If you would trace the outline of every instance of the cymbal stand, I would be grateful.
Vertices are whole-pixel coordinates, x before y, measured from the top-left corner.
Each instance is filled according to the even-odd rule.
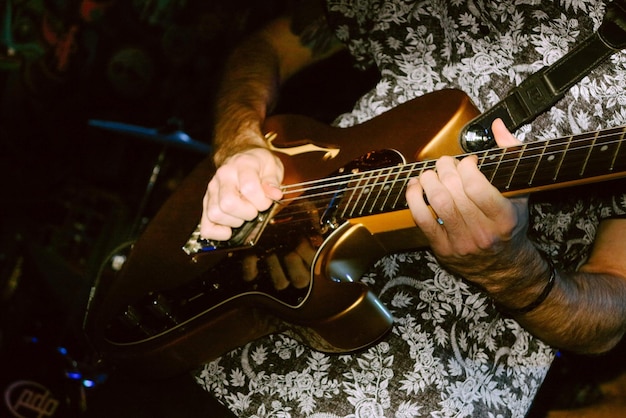
[[[164,145],[156,159],[151,171],[150,177],[149,178],[141,200],[138,207],[135,219],[131,225],[131,228],[129,232],[129,239],[133,239],[138,236],[145,225],[144,217],[144,213],[157,181],[161,172],[162,166],[166,156],[168,145]]]

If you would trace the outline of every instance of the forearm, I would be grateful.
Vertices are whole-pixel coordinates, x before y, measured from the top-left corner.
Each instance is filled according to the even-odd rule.
[[[214,160],[218,166],[228,157],[240,151],[257,146],[265,146],[261,130],[262,124],[269,109],[275,101],[280,83],[280,76],[278,59],[273,48],[265,38],[258,36],[248,40],[237,48],[230,57],[226,66],[227,70],[223,77],[215,105],[215,112],[214,143],[215,149]]]
[[[526,275],[528,284],[525,289],[516,289],[510,292],[506,302],[500,302],[505,308],[511,308],[512,316],[529,331],[547,343],[556,347],[580,353],[599,353],[609,350],[623,337],[626,327],[626,282],[623,278],[612,274],[604,273],[588,272],[583,269],[575,272],[570,272],[557,269],[553,286],[543,301],[528,313],[515,313],[515,309],[526,306],[540,296],[548,282],[552,270],[547,263],[541,267],[537,262],[525,265]]]
[[[519,235],[509,244],[485,258],[474,258],[472,262],[456,263],[460,275],[482,287],[491,297],[504,314],[515,319],[528,331],[554,347],[581,353],[598,353],[610,350],[622,337],[626,329],[626,283],[621,266],[609,264],[605,254],[619,251],[619,245],[607,245],[609,240],[596,240],[596,248],[589,261],[576,271],[556,269],[527,238]],[[552,275],[554,279],[550,285]]]
[[[266,147],[262,132],[262,125],[267,115],[277,100],[280,86],[294,74],[316,62],[325,59],[344,47],[334,36],[321,15],[312,14],[294,33],[293,17],[283,17],[275,20],[258,33],[237,47],[227,62],[215,106],[215,120],[214,143],[216,150],[214,158],[219,167],[227,157],[253,147]]]
[[[558,272],[555,285],[545,302],[535,310],[527,314],[517,317],[518,321],[530,331],[551,345],[573,351],[585,353],[599,353],[612,348],[623,336],[625,329],[626,308],[623,301],[626,300],[626,287],[621,279],[605,274],[577,272],[572,273]]]

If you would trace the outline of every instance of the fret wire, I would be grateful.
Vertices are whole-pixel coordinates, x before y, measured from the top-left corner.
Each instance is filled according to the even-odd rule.
[[[569,135],[569,140],[567,141],[565,149],[563,150],[561,158],[557,166],[554,177],[553,176],[553,181],[556,181],[558,177],[561,167],[569,148],[569,146],[573,137]]]
[[[319,180],[314,180],[316,181],[313,181],[301,183],[296,186],[303,186],[307,184],[315,184],[319,182]],[[427,162],[413,163],[409,164],[409,166],[415,166],[419,164],[423,164],[430,163],[428,160]],[[290,192],[293,193],[297,191],[289,191],[288,188],[290,186],[286,186],[285,190]],[[352,175],[346,175],[337,177],[337,178],[344,177],[348,177],[348,178]],[[507,150],[505,149],[501,149],[495,148],[496,151]],[[568,149],[573,147],[571,147],[568,143]],[[541,141],[542,143],[545,142],[549,142],[547,141]],[[571,138],[573,137],[570,137],[570,145],[571,143]],[[459,157],[460,158],[464,156],[463,155],[457,157]],[[328,184],[323,185],[328,187]],[[305,192],[308,189],[304,189]],[[291,187],[295,186],[297,185],[291,185],[293,186]],[[493,177],[490,179],[493,180]],[[577,149],[579,148],[575,148],[573,149]],[[484,164],[488,164],[490,163],[486,163]],[[329,179],[324,179],[327,180]]]
[[[485,161],[486,157],[488,153],[488,150],[484,150],[486,151],[481,151],[482,156],[481,157],[479,160],[479,165],[478,163],[479,170],[486,164]]]
[[[367,205],[367,203],[371,196],[371,192],[380,182],[379,180],[381,176],[378,172],[380,171],[384,171],[384,169],[381,169],[363,173],[361,180],[357,183],[356,188],[358,191],[358,197],[356,201],[352,205],[352,209],[350,212],[350,216],[353,217],[356,209],[359,208],[358,212],[359,216],[363,214],[363,210]],[[365,201],[364,205],[359,202],[364,199]],[[373,186],[371,185],[373,180]]]
[[[500,167],[500,165],[504,157],[505,153],[506,152],[500,152],[500,157],[497,162],[494,170],[491,175],[490,182],[492,184],[493,184],[495,177],[496,173],[499,171]]]
[[[391,180],[388,183],[385,197],[381,205],[379,210],[383,211],[393,207],[394,206],[390,206],[390,202],[391,202],[395,193],[396,186],[406,171],[406,165],[401,165],[396,167],[393,171],[393,176],[390,177]]]
[[[482,155],[479,159],[478,165],[479,171],[481,171],[486,178],[487,176],[486,172],[487,170],[487,165],[492,163],[488,162],[487,163],[487,158],[490,154],[491,149],[487,149],[487,150],[480,151],[478,152]]]
[[[385,187],[389,187],[388,185],[389,179],[393,171],[398,169],[401,166],[395,165],[397,166],[390,167],[386,170],[387,172],[385,179],[383,183],[379,189],[375,199],[373,201],[371,207],[370,205],[369,213],[373,213],[375,210],[375,208],[379,199],[385,190]]]
[[[366,205],[371,191],[376,184],[376,180],[373,187],[371,181],[380,176],[376,174],[375,175],[376,171],[372,171],[370,175],[364,177],[366,183],[362,186],[360,186],[360,190],[359,195],[357,199],[351,212],[351,217],[354,216],[354,210],[358,207],[360,207],[358,214],[361,215],[363,214],[363,209]],[[365,204],[360,204],[360,202],[363,198],[365,200]]]
[[[507,191],[510,187],[520,162],[524,154],[524,151],[528,149],[528,148],[525,143],[520,150],[519,153],[520,156],[517,158],[515,158],[515,164],[509,176],[509,179],[506,187]]]
[[[396,209],[398,200],[402,197],[405,191],[405,184],[407,177],[407,169],[410,167],[404,166],[398,173],[395,180],[390,188],[390,200],[387,201],[386,204],[387,209]]]
[[[370,214],[372,213],[372,209],[375,205],[378,198],[387,180],[388,174],[385,177],[384,173],[388,170],[386,168],[381,170],[381,174],[377,176],[381,179],[381,181],[376,182],[372,191],[368,196],[368,204],[369,208],[366,208],[365,212]],[[378,188],[375,191],[374,188]]]
[[[363,211],[362,210],[365,205],[360,202],[363,200],[367,201],[369,193],[371,190],[371,180],[378,176],[373,175],[379,170],[374,170],[368,176],[368,173],[365,173],[358,186],[358,193],[356,202],[353,203],[353,207],[350,214],[351,217],[354,217],[355,211],[358,215],[362,215]]]
[[[581,150],[581,147],[575,147],[574,138],[577,142],[581,142],[580,136],[575,137],[570,136],[564,150],[556,151],[555,150],[547,151],[552,145],[552,141],[542,141],[544,144],[544,149],[542,150],[541,157],[537,162],[532,177],[532,181],[534,184],[536,176],[537,169],[550,153],[562,152],[563,153],[558,164],[558,168],[555,173],[552,181],[556,181],[561,174],[562,169],[566,166],[563,165],[567,154],[574,150]],[[618,144],[611,160],[610,170],[613,170],[616,164],[621,149],[621,141],[624,137],[624,130],[622,127],[621,138],[611,142]],[[414,163],[407,166],[409,167],[414,167],[423,170],[434,164],[434,162],[428,162],[424,163]],[[489,155],[493,156],[493,153],[485,152],[482,155],[482,162],[481,166],[485,168],[492,163],[486,161]],[[383,204],[384,207],[393,197],[391,195],[396,187],[395,186],[388,189]],[[496,171],[501,167],[504,152],[501,153],[499,161],[495,163],[497,167]],[[395,172],[395,182],[397,182],[400,175],[401,175],[401,171]],[[491,183],[495,179],[496,172],[494,172],[493,172],[490,179]],[[399,196],[396,196],[394,202],[394,207],[398,202]],[[347,176],[339,176],[344,178],[349,177],[354,175],[349,175]],[[609,134],[603,134],[603,138],[609,136]],[[316,185],[316,181],[310,182],[308,183]],[[292,193],[296,193],[286,188],[284,189]],[[403,183],[406,184],[409,179],[405,179]],[[328,186],[327,179],[325,179],[326,184],[323,186]],[[354,194],[349,200],[354,200]],[[528,158],[523,155],[519,158]],[[519,167],[516,172],[521,172]],[[574,165],[568,163],[568,167]],[[300,188],[304,183],[299,185]],[[588,138],[585,139],[585,143],[588,139]],[[337,183],[339,184],[346,184],[345,183]],[[384,190],[381,191],[384,195]],[[316,186],[318,189],[320,186]],[[379,200],[377,199],[375,203]]]
[[[532,172],[531,178],[529,179],[528,184],[531,185],[533,184],[535,176],[536,176],[538,168],[539,168],[540,164],[543,160],[545,153],[547,147],[550,142],[551,141],[544,141],[544,142],[541,153],[538,159]]]
[[[394,189],[394,187],[403,171],[404,167],[400,166],[394,177],[395,177],[389,186],[386,197],[385,198],[381,207],[381,211],[388,207],[388,203],[390,199],[392,193]]]
[[[351,189],[350,197],[349,198],[343,207],[343,210],[341,214],[341,218],[345,218],[346,216],[346,212],[349,208],[353,199],[355,193],[357,192],[358,188],[356,187],[348,187],[347,191],[348,190]],[[365,174],[361,173],[358,173],[359,178],[360,179],[355,182],[358,183],[363,176]],[[354,174],[353,175],[357,176],[357,173],[352,173]]]
[[[622,128],[621,131],[620,138],[617,143],[616,150],[613,156],[609,170],[609,171],[613,171],[614,170],[615,162],[617,161],[617,157],[621,148],[622,143],[624,138],[624,128]]]
[[[405,196],[405,194],[403,193],[397,193],[396,198],[393,203],[392,207],[393,209],[397,208],[398,203],[401,198]],[[406,186],[409,180],[410,180],[410,176],[405,176],[403,180],[402,179],[402,184],[400,188],[403,192],[406,190]]]
[[[608,135],[597,136],[592,152],[589,158],[589,162],[585,171],[585,176],[595,175],[601,172],[602,174],[611,173],[614,159],[616,154],[611,153],[611,147],[615,147],[615,152],[619,152],[619,143],[614,142],[621,135],[621,130],[614,130]]]
[[[392,204],[391,208],[397,208],[400,200],[405,197],[406,186],[411,177],[416,177],[422,174],[425,170],[430,169],[435,167],[435,161],[431,160],[421,164],[421,168],[420,168],[418,173],[414,173],[415,170],[411,170],[411,166],[406,167],[408,170],[402,180],[402,184],[400,187],[401,193],[397,193],[396,197]],[[406,198],[403,201],[403,207],[407,206]]]
[[[352,186],[353,191],[352,196],[355,198],[350,200],[346,205],[347,212],[349,218],[354,218],[354,212],[362,195],[363,189],[362,183],[367,176],[368,172],[363,172],[359,177],[358,181],[356,181],[354,186]],[[365,180],[366,184],[368,182]]]
[[[534,177],[537,172],[537,168],[540,164],[543,156],[543,151],[545,148],[545,141],[536,141],[534,142],[530,142],[525,144],[526,149],[523,153],[523,155],[516,170],[516,180],[511,182],[511,186],[509,189],[528,185],[532,183]]]
[[[593,137],[593,139],[588,151],[582,167],[580,171],[579,172],[579,176],[583,175],[587,166],[589,159],[597,141],[598,133],[596,132]]]
[[[396,197],[393,202],[391,206],[394,210],[398,208],[398,204],[402,203],[402,207],[406,207],[406,195],[405,197],[406,190],[406,186],[410,179],[415,176],[412,171],[415,171],[410,168],[414,166],[407,166],[402,172],[403,176],[400,176],[400,184],[399,188],[400,192],[396,194]],[[424,171],[429,165],[434,165],[434,161],[432,161],[421,164],[422,168],[421,167],[420,173]]]

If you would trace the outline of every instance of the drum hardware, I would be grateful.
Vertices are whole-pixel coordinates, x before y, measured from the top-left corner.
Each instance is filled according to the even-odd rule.
[[[192,139],[189,135],[182,130],[182,120],[175,118],[170,118],[164,128],[151,128],[119,122],[96,119],[90,119],[87,124],[94,127],[135,137],[142,138],[162,144],[161,150],[152,167],[151,172],[140,202],[135,219],[132,224],[129,234],[129,238],[133,238],[139,234],[145,224],[143,216],[146,207],[152,194],[152,192],[159,176],[169,148],[173,147],[193,152],[204,154],[208,154],[211,150],[211,146],[203,142]]]

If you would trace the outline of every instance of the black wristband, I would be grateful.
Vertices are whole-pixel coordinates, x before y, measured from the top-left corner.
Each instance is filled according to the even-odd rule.
[[[533,301],[527,305],[523,307],[510,309],[511,308],[501,308],[504,312],[512,316],[521,315],[526,314],[532,311],[542,304],[547,298],[554,286],[556,280],[557,274],[556,268],[552,262],[546,258],[547,263],[548,262],[550,270],[550,277],[546,285],[540,295]]]

